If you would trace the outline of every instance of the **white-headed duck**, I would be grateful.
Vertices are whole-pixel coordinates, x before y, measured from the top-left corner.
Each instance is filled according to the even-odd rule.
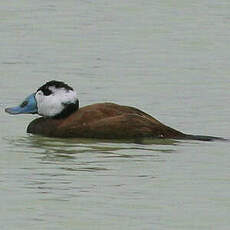
[[[37,134],[50,137],[75,138],[90,138],[113,139],[132,139],[145,137],[156,138],[188,139],[209,141],[222,138],[207,136],[188,135],[169,127],[165,125],[146,113],[133,107],[120,105],[112,103],[102,103],[94,104],[79,108],[79,101],[75,90],[71,87],[63,82],[54,80],[48,82],[42,86],[34,93],[27,97],[19,106],[5,109],[6,112],[12,114],[26,114],[24,113],[38,114],[42,117],[36,119],[31,122],[27,128],[27,133]]]

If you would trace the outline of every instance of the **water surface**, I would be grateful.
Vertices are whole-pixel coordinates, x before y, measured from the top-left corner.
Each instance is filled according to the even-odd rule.
[[[47,81],[54,79],[64,81],[70,84],[77,90],[81,106],[97,102],[110,101],[137,107],[149,113],[167,125],[187,133],[229,137],[229,118],[230,110],[228,105],[230,88],[229,72],[230,3],[226,0],[220,2],[215,0],[191,1],[178,1],[174,3],[167,1],[70,1],[31,1],[23,0],[18,3],[7,1],[1,4],[0,40],[1,44],[0,61],[1,72],[0,97],[1,114],[0,153],[0,193],[1,204],[0,213],[1,229],[146,229],[229,229],[230,196],[229,161],[229,142],[174,141],[170,140],[158,141],[128,142],[116,142],[100,140],[73,139],[67,140],[26,135],[26,127],[36,115],[10,116],[3,111],[5,107],[17,104]]]

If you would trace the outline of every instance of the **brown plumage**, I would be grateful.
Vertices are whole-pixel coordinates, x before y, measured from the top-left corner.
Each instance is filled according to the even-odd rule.
[[[151,116],[142,111],[132,107],[119,105],[112,103],[99,103],[83,107],[78,110],[65,119],[59,119],[45,118],[43,117],[36,119],[30,123],[27,129],[27,133],[38,134],[53,137],[65,137],[92,138],[115,139],[126,139],[142,137],[163,138],[176,138],[180,139],[188,136],[163,124]]]

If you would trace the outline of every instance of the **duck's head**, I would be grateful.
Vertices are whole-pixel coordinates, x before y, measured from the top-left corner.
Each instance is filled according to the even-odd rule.
[[[63,82],[59,81],[53,81],[48,82],[42,86],[34,93],[29,96],[18,106],[4,109],[6,112],[12,114],[27,114],[29,113],[34,114],[36,113],[40,115],[45,117],[56,118],[56,119],[60,118],[64,118],[68,116],[74,112],[79,109],[79,103],[76,92],[73,88]]]

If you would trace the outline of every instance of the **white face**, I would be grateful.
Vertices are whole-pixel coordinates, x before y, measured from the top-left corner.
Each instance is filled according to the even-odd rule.
[[[62,112],[62,110],[65,108],[65,104],[76,103],[77,97],[77,93],[73,90],[67,90],[64,88],[57,88],[53,86],[50,86],[49,89],[52,93],[49,95],[45,96],[41,90],[40,90],[35,94],[36,102],[37,102],[38,114],[42,116],[48,117],[52,117]]]

